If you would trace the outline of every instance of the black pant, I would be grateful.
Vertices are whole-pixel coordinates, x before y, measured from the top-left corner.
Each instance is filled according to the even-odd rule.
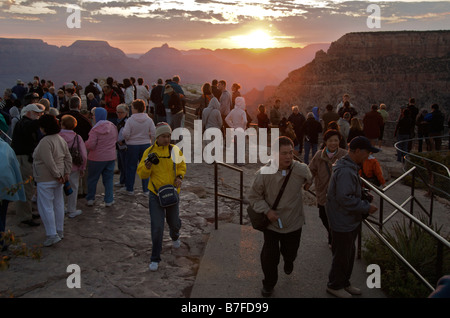
[[[319,218],[321,219],[322,223],[327,231],[328,235],[328,244],[331,244],[332,241],[331,236],[331,232],[329,228],[328,218],[326,213],[325,206],[321,205],[318,204],[319,212]]]
[[[359,232],[359,226],[356,229],[350,232],[336,232],[332,230],[332,266],[329,275],[328,287],[337,290],[350,286],[350,278],[352,273],[354,262],[356,249],[355,244],[356,239]]]
[[[260,256],[263,273],[264,273],[263,286],[268,289],[272,289],[276,285],[278,278],[278,265],[280,261],[280,252],[283,257],[285,263],[292,263],[296,259],[297,253],[300,243],[301,233],[302,229],[301,229],[288,233],[280,233],[269,230],[264,230],[264,244]]]

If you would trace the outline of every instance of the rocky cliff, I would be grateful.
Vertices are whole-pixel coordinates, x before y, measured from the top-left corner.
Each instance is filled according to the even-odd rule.
[[[314,60],[308,64],[291,72],[287,78],[281,82],[272,96],[265,101],[267,105],[273,105],[274,100],[278,98],[282,100],[285,114],[289,112],[289,106],[296,104],[300,106],[305,112],[317,105],[323,110],[327,104],[337,105],[344,93],[350,94],[352,103],[358,108],[361,116],[370,109],[371,104],[385,103],[395,119],[401,106],[406,105],[410,97],[416,98],[416,105],[420,108],[425,106],[428,110],[432,103],[437,103],[448,113],[450,109],[450,31],[426,31],[422,32],[405,31],[401,32],[380,32],[350,33],[345,35],[331,45],[326,53],[322,50],[317,52]]]

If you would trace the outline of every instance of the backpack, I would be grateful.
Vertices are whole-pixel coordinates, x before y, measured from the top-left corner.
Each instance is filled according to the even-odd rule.
[[[78,134],[76,134],[72,143],[72,145],[73,146],[69,147],[69,151],[72,157],[72,162],[74,165],[81,166],[83,163],[83,158],[79,149],[79,141]],[[76,142],[76,148],[75,145],[75,140]]]

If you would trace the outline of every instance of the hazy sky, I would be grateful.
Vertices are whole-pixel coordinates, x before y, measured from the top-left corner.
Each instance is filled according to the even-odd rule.
[[[266,47],[304,46],[310,43],[331,42],[349,32],[366,31],[419,30],[450,29],[450,0],[442,1],[353,1],[331,0],[289,0],[285,1],[265,0],[254,1],[240,0],[164,0],[157,1],[135,0],[122,1],[96,0],[68,1],[64,0],[42,1],[20,0],[0,0],[0,37],[17,38],[37,38],[54,45],[70,45],[76,40],[106,40],[112,46],[120,48],[126,53],[144,53],[153,47],[160,46],[165,43],[178,49],[207,48]],[[370,4],[377,4],[380,10],[381,28],[368,28],[367,21],[374,12],[366,10]],[[69,28],[76,24],[77,11],[80,16],[80,28]],[[79,11],[72,10],[68,12],[68,8],[79,8]]]

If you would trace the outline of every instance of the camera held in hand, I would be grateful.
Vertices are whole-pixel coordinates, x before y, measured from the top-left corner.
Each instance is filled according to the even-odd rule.
[[[159,160],[160,162],[158,155],[155,153],[149,153],[148,156],[145,161],[146,163],[149,162],[154,165],[155,165],[159,164]]]
[[[363,188],[362,191],[361,195],[361,199],[364,200],[369,201],[367,202],[372,203],[373,199],[373,195],[369,192],[369,189],[365,188]]]

